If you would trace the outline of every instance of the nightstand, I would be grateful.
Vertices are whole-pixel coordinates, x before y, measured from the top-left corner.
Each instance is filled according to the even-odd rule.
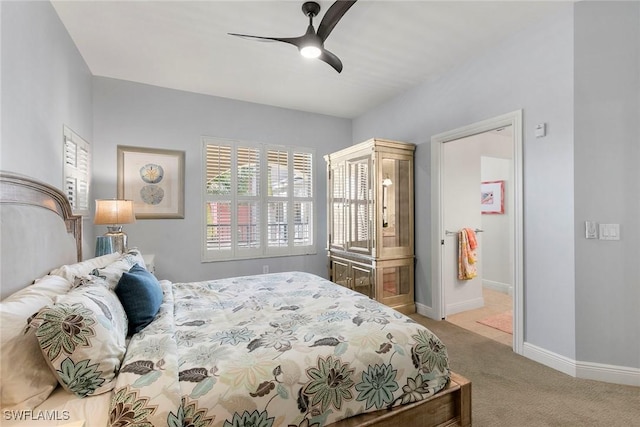
[[[155,275],[155,255],[153,254],[144,254],[143,257],[146,267],[148,271]]]

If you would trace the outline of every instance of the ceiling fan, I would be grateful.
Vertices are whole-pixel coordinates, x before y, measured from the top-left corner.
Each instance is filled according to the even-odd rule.
[[[325,62],[335,69],[339,73],[343,70],[343,65],[339,58],[334,54],[324,48],[324,43],[327,38],[336,25],[343,16],[356,1],[338,0],[329,7],[316,31],[313,26],[313,19],[320,11],[320,4],[309,0],[302,5],[302,11],[309,19],[309,24],[305,34],[299,37],[286,38],[272,37],[265,37],[233,33],[227,33],[231,35],[261,41],[277,41],[291,44],[297,47],[303,56],[311,58],[317,58]]]

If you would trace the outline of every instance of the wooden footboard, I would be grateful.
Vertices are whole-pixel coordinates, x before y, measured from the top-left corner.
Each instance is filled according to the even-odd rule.
[[[434,396],[425,400],[411,404],[399,406],[390,410],[383,410],[356,416],[331,424],[331,427],[396,427],[400,426],[423,427],[433,427],[456,426],[466,427],[471,426],[471,382],[458,374],[451,372],[451,382],[441,391]]]

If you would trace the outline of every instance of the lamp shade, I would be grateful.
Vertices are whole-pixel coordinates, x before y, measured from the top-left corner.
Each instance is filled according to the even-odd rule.
[[[96,210],[94,220],[94,224],[101,225],[105,225],[126,224],[135,222],[135,217],[132,200],[98,199],[100,200],[96,200]]]

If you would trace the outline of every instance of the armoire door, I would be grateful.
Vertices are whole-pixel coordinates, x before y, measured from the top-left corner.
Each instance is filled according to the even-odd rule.
[[[372,177],[372,160],[371,156],[368,156],[350,160],[346,162],[347,171],[348,207],[347,250],[368,255],[372,254],[373,238],[373,218],[372,214],[373,202],[373,194],[371,185]]]
[[[329,225],[329,249],[345,250],[346,246],[347,220],[347,193],[345,171],[345,162],[338,162],[331,165],[329,185],[330,212],[329,213],[330,218]]]

